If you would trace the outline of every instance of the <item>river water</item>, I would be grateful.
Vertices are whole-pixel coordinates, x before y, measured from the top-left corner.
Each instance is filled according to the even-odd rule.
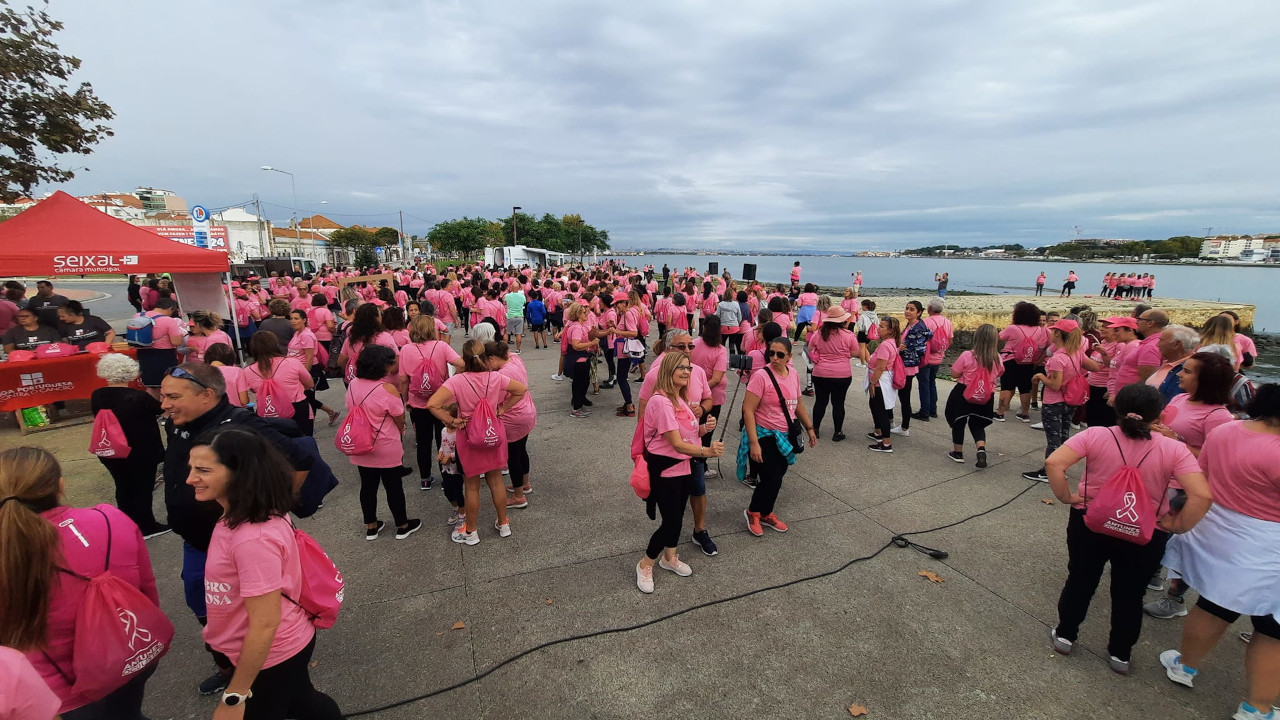
[[[1105,272],[1152,273],[1157,277],[1155,296],[1256,304],[1254,332],[1280,332],[1280,268],[1273,266],[1243,266],[1095,263],[962,259],[786,256],[663,255],[646,253],[643,257],[628,256],[620,259],[633,266],[651,264],[660,270],[664,262],[674,270],[692,266],[705,272],[709,262],[718,262],[721,273],[726,270],[741,278],[744,262],[757,264],[757,276],[761,281],[787,282],[793,261],[801,261],[802,281],[832,287],[852,285],[851,273],[862,270],[864,288],[934,288],[934,273],[949,272],[951,290],[966,290],[991,294],[1028,294],[1034,291],[1035,279],[1042,269],[1047,275],[1046,293],[1059,291],[1069,270],[1074,270],[1080,278],[1075,295],[1097,295]]]

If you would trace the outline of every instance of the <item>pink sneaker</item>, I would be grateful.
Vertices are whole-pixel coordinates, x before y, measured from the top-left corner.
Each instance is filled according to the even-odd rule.
[[[654,592],[653,570],[652,566],[646,568],[642,565],[638,563],[636,567],[637,586],[640,591],[647,594]]]
[[[761,524],[761,518],[760,513],[752,512],[748,510],[744,510],[744,516],[747,521],[747,527],[750,533],[758,537],[763,536],[763,530]]]
[[[763,526],[768,527],[778,532],[783,533],[788,530],[788,526],[777,517],[776,513],[771,513],[767,515],[760,516],[759,521]]]

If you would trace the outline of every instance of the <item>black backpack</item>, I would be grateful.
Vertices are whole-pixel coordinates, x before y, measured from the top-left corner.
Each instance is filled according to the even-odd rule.
[[[351,322],[346,320],[337,326],[334,336],[330,342],[328,361],[325,370],[326,378],[339,378],[343,376],[343,368],[339,366],[339,356],[343,346],[348,338]]]

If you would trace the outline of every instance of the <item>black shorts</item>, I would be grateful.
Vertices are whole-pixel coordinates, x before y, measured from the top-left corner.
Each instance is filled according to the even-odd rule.
[[[563,317],[563,309],[558,309],[549,312],[548,318],[551,326],[558,329],[564,327]]]
[[[866,331],[859,331],[857,334],[857,340],[860,345],[864,345],[868,344],[869,340]]]
[[[139,365],[140,377],[144,387],[159,388],[163,378],[167,371],[181,362],[173,349],[138,348],[136,358]]]
[[[1032,385],[1032,378],[1034,374],[1034,367],[1029,364],[1020,364],[1012,360],[1007,360],[1004,364],[1004,369],[1001,379],[1001,391],[1016,391],[1021,394],[1030,393]]]
[[[546,322],[542,323],[530,323],[529,328],[529,332],[544,332],[546,327]]]
[[[1251,616],[1251,621],[1255,632],[1274,639],[1280,639],[1280,624],[1271,614],[1261,616]],[[1229,610],[1218,605],[1201,596],[1195,606],[1214,616],[1230,624],[1238,620],[1242,613]]]

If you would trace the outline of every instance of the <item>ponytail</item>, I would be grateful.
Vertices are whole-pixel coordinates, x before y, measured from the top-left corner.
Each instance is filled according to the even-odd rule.
[[[40,448],[19,447],[0,452],[0,644],[24,651],[42,648],[47,641],[47,621],[51,594],[55,584],[55,574],[61,562],[60,542],[56,528],[38,513],[57,506],[60,488],[61,468],[53,455]]]
[[[461,356],[464,363],[464,368],[466,372],[487,372],[487,367],[485,360],[485,343],[477,339],[472,339],[464,343]]]
[[[1118,425],[1125,436],[1135,440],[1151,440],[1151,424],[1160,417],[1164,405],[1163,398],[1157,388],[1141,383],[1135,383],[1125,386],[1117,392],[1114,404]]]

